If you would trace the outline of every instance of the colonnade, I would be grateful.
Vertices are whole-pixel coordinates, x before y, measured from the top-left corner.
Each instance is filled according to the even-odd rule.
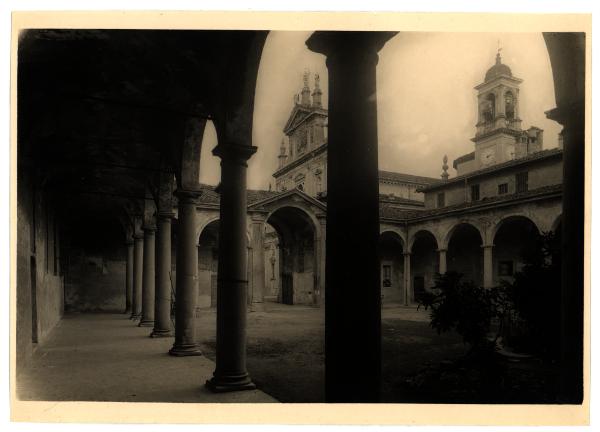
[[[306,42],[310,50],[324,54],[329,73],[328,200],[326,243],[326,328],[325,337],[326,401],[331,402],[375,402],[379,400],[381,375],[381,320],[380,273],[378,258],[379,216],[376,77],[377,53],[395,33],[391,32],[315,32]],[[222,160],[218,282],[216,370],[207,385],[212,391],[229,391],[255,388],[246,369],[247,270],[246,265],[246,162],[255,151],[249,133],[246,140],[220,143],[214,153]],[[583,293],[582,289],[583,199],[583,152],[584,108],[581,92],[570,102],[557,91],[558,108],[550,115],[564,125],[565,206],[563,234],[565,252],[564,287],[577,286],[574,290],[564,289],[562,365],[569,369],[563,382],[566,400],[578,400],[581,386],[581,346]],[[174,355],[200,355],[193,327],[196,291],[197,252],[193,221],[195,191],[179,190],[179,207],[175,343],[170,353]],[[134,238],[132,274],[132,317],[163,318],[165,301],[155,301],[156,311],[150,312],[151,301],[142,299],[143,237],[137,232]],[[492,284],[492,244],[483,244],[484,287]],[[562,40],[553,41],[547,36],[548,45],[555,48],[550,54],[555,74],[561,73],[561,58],[557,57]],[[563,43],[583,56],[576,34]],[[583,83],[583,59],[577,58],[577,73],[572,82]],[[441,270],[446,268],[446,249],[439,252]],[[164,273],[160,272],[160,299],[164,294]],[[158,229],[160,238],[167,225],[159,224]],[[406,254],[405,261],[410,273],[410,254]],[[562,77],[576,74],[568,70],[562,72]],[[361,272],[348,272],[347,268],[360,268]],[[147,287],[144,292],[154,297]],[[260,303],[260,293],[255,302]]]

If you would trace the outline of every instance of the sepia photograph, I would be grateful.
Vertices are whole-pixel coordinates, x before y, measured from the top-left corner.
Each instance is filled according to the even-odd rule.
[[[339,16],[305,15],[305,28],[295,28],[293,16],[275,18],[270,27],[261,14],[238,18],[239,27],[201,12],[193,29],[183,15],[181,26],[169,18],[132,12],[117,24],[102,13],[52,14],[43,19],[26,12],[13,14],[12,270],[11,349],[13,416],[26,420],[29,403],[92,402],[191,408],[227,404],[277,408],[278,404],[303,407],[388,407],[390,415],[410,404],[468,408],[477,405],[556,411],[544,421],[558,422],[560,408],[589,409],[589,280],[586,147],[589,143],[591,14],[552,20],[541,16],[465,18],[462,30],[442,28],[447,17],[433,16],[422,29],[406,16],[371,17],[355,14],[351,25]]]

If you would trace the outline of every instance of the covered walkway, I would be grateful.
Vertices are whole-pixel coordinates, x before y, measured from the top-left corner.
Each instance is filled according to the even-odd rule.
[[[167,353],[173,342],[172,338],[150,338],[148,328],[134,326],[125,314],[66,314],[42,345],[37,347],[29,364],[19,375],[17,391],[20,400],[71,401],[161,402],[210,402],[214,403],[227,402],[242,403],[278,402],[273,398],[259,390],[213,394],[203,384],[211,377],[215,366],[214,362],[203,356],[197,356],[174,358]]]

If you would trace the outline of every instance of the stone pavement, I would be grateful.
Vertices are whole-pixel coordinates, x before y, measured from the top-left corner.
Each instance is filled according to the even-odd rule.
[[[23,400],[68,401],[162,402],[231,402],[240,403],[277,402],[274,398],[259,390],[217,394],[213,394],[204,387],[205,381],[212,376],[215,364],[205,357],[173,357],[166,354],[173,343],[173,338],[149,338],[152,328],[141,328],[128,319],[129,314],[67,314],[42,344],[36,350],[28,366],[17,375],[17,397]]]

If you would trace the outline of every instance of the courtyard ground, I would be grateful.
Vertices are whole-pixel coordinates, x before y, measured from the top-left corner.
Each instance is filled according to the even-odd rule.
[[[282,402],[324,402],[324,309],[296,305],[292,306],[274,303],[265,303],[265,311],[248,313],[248,369],[257,387]],[[398,305],[386,305],[382,311],[382,388],[384,402],[404,402],[404,395],[398,392],[404,381],[428,364],[438,364],[445,360],[449,361],[464,355],[465,347],[457,334],[439,335],[429,327],[428,312]],[[203,349],[206,356],[214,361],[216,313],[214,309],[203,309],[199,311],[197,329],[199,340],[203,341]],[[359,340],[355,349],[361,349]]]

